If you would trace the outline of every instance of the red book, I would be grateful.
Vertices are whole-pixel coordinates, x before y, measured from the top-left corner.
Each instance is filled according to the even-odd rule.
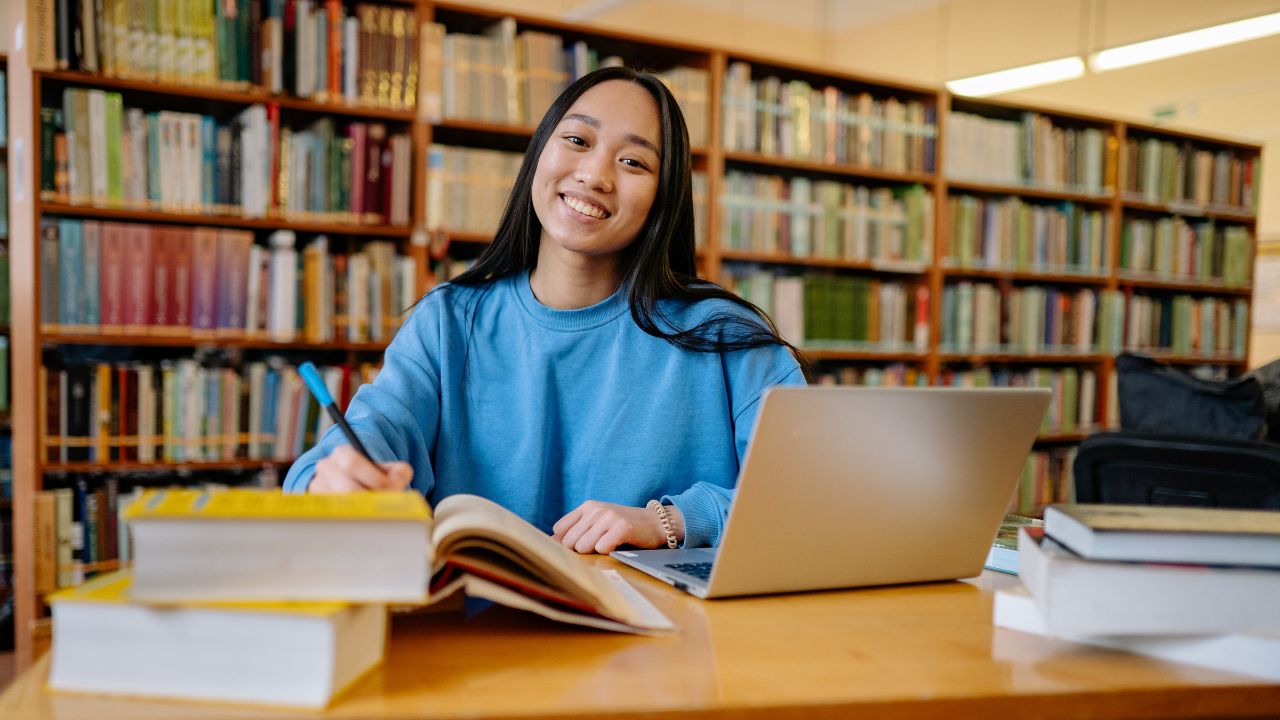
[[[271,186],[270,191],[271,195],[270,208],[279,210],[280,206],[280,198],[279,194],[280,182],[279,176],[280,170],[280,144],[279,139],[280,109],[278,104],[273,102],[266,104],[269,137],[270,157],[270,167],[269,178]]]
[[[378,124],[371,124],[367,126],[365,176],[365,185],[363,194],[364,206],[363,211],[366,215],[381,216],[383,211],[381,204],[383,179],[382,166],[383,148],[386,137],[386,131],[385,126]]]
[[[219,282],[219,232],[216,228],[198,227],[193,231],[191,263],[190,324],[193,335],[211,336],[217,326],[217,289]]]
[[[152,232],[152,274],[150,310],[151,324],[150,333],[158,335],[169,333],[174,323],[174,315],[175,309],[172,305],[173,266],[172,251],[168,238],[170,230],[164,227],[156,227]]]
[[[124,316],[125,275],[126,271],[125,254],[125,230],[122,224],[113,222],[101,223],[85,220],[83,230],[86,237],[93,233],[99,234],[100,240],[100,330],[105,334],[119,334],[123,332]]]
[[[124,226],[125,242],[124,264],[126,281],[123,302],[123,319],[124,331],[128,333],[143,333],[154,323],[154,313],[152,284],[156,271],[153,265],[152,242],[152,227],[147,225],[135,223]]]
[[[343,13],[342,0],[326,0],[326,8],[328,16],[327,73],[329,100],[335,101],[342,97]]]
[[[171,331],[183,335],[190,333],[192,316],[191,311],[193,246],[193,231],[189,228],[170,228],[168,232],[169,253],[172,280],[168,302],[172,310],[170,316],[172,324]]]
[[[252,231],[223,229],[218,232],[217,331],[220,337],[243,337],[246,317],[250,247],[253,241]]]

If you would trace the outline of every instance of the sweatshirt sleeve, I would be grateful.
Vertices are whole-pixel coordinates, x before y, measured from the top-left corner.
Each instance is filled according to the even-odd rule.
[[[736,490],[700,480],[683,493],[664,497],[660,500],[665,504],[672,504],[681,512],[685,526],[685,534],[682,547],[719,546],[734,495]],[[806,381],[799,365],[788,355],[789,364],[785,364],[782,376],[759,387],[757,391],[736,413],[734,419],[734,441],[739,467],[742,465],[764,392],[770,387],[777,385],[805,385]]]
[[[425,349],[433,345],[428,339],[435,324],[427,316],[427,307],[420,306],[402,328],[385,353],[383,365],[374,382],[360,386],[345,414],[348,423],[375,460],[380,462],[401,461],[409,463],[413,470],[412,488],[428,495],[435,484],[430,458],[438,428],[440,413],[439,375],[432,368],[436,364]],[[289,470],[283,485],[285,492],[306,492],[314,474],[316,463],[347,441],[339,427],[330,427],[316,445],[297,459]]]

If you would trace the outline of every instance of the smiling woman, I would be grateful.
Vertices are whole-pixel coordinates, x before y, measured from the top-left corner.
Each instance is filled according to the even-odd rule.
[[[392,343],[377,381],[358,390],[346,418],[380,465],[368,462],[332,431],[292,466],[284,487],[289,491],[334,492],[411,487],[432,502],[463,491],[494,499],[579,552],[609,552],[622,545],[646,547],[717,545],[761,396],[770,386],[805,382],[794,352],[756,307],[695,275],[690,143],[679,106],[657,75],[613,66],[584,76],[565,90],[542,119],[530,143],[495,237],[471,270],[425,295]]]

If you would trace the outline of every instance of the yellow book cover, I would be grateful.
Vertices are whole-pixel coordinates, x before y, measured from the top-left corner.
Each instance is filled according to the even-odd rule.
[[[150,489],[126,509],[125,517],[131,522],[152,519],[198,519],[375,520],[428,522],[432,513],[420,493],[399,491],[369,492],[335,495],[313,494],[286,494],[278,491],[235,488],[227,489]]]
[[[46,599],[51,606],[62,603],[85,603],[123,605],[138,603],[131,597],[132,571],[125,569],[101,575],[81,585],[60,590],[49,595]],[[346,610],[352,603],[333,601],[257,601],[253,602],[201,602],[182,603],[183,607],[216,609],[221,611],[303,615],[314,617],[329,617]]]

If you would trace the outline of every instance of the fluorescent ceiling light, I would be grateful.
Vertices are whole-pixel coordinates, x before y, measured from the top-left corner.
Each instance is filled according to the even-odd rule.
[[[1280,33],[1280,12],[1252,18],[1104,50],[1092,55],[1089,60],[1089,66],[1093,71],[1098,72],[1136,65],[1214,48]]]
[[[1068,57],[946,82],[947,89],[957,95],[981,97],[1082,77],[1085,72],[1085,64],[1079,56]]]

